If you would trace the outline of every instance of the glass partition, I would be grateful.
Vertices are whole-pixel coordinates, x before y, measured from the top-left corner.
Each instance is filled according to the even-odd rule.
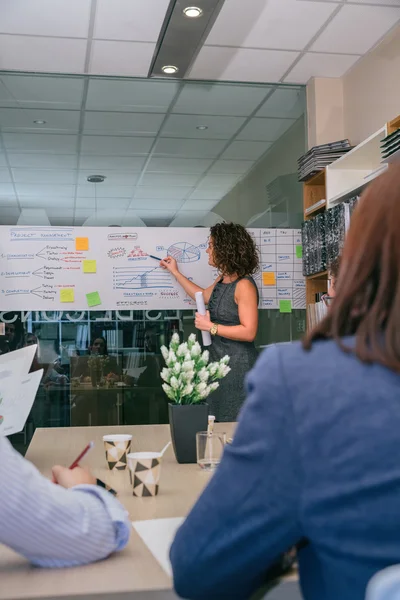
[[[0,73],[0,122],[1,134],[0,167],[0,225],[106,226],[175,227],[209,226],[222,220],[237,222],[250,227],[300,227],[302,219],[302,187],[297,180],[297,160],[306,148],[305,87],[291,85],[226,83],[13,73]],[[177,330],[184,337],[194,330],[192,311],[64,312],[0,313],[0,321],[6,323],[5,336],[0,338],[0,353],[37,342],[40,346],[32,369],[44,368],[43,380],[25,431],[12,442],[24,448],[35,427],[75,426],[109,424],[162,423],[167,421],[167,403],[161,389],[159,373],[162,367],[159,347]],[[262,310],[256,344],[261,349],[271,343],[297,340],[305,330],[305,310],[280,315],[278,310]]]

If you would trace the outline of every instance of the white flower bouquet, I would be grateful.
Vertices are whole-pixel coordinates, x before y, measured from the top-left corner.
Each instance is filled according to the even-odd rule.
[[[162,346],[161,351],[167,366],[161,371],[161,377],[165,382],[162,387],[171,402],[180,405],[190,405],[204,402],[211,392],[215,391],[219,386],[218,380],[224,378],[231,370],[228,364],[230,359],[227,355],[218,362],[209,363],[209,353],[206,349],[203,353],[201,347],[197,341],[195,333],[190,335],[187,342],[180,344],[179,334],[175,333],[172,337],[169,348]]]

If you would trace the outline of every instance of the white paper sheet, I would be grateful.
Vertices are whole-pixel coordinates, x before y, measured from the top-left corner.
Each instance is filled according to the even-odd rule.
[[[34,401],[41,378],[43,374],[43,370],[28,375],[35,354],[37,349],[37,345],[34,345],[0,356],[0,436],[7,436],[22,431]]]
[[[185,519],[182,517],[176,518],[159,519],[143,521],[137,521],[132,523],[134,528],[169,577],[172,577],[172,570],[169,558],[169,551],[177,531]]]
[[[26,376],[21,382],[19,386],[16,384],[14,390],[14,394],[10,396],[8,401],[3,408],[3,402],[0,408],[0,412],[3,418],[0,427],[0,435],[7,436],[21,432],[24,427],[34,402],[39,385],[43,375],[43,369]]]

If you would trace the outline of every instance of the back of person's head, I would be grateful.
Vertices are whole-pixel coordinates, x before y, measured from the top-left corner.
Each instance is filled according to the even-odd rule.
[[[400,167],[391,167],[387,172],[372,183],[364,194],[354,214],[341,257],[340,268],[336,285],[336,296],[326,317],[304,340],[304,348],[309,349],[316,338],[328,338],[336,340],[344,350],[348,350],[347,345],[340,340],[347,336],[356,335],[354,351],[363,362],[378,362],[400,373]]]
[[[245,227],[239,224],[229,223],[218,223],[210,228],[210,237],[213,247],[213,257],[216,268],[222,273],[226,275],[236,275],[240,278],[254,274],[259,268],[259,257],[257,247],[255,242]]]

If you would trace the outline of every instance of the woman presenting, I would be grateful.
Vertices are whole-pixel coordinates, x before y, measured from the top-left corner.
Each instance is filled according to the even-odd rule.
[[[202,331],[209,331],[214,339],[210,349],[210,356],[212,361],[220,360],[225,355],[229,355],[231,371],[227,377],[221,380],[219,389],[210,396],[211,411],[219,422],[235,421],[245,398],[244,381],[246,373],[255,365],[258,354],[254,344],[258,325],[258,291],[252,276],[259,268],[259,259],[255,242],[243,226],[230,223],[216,224],[211,228],[208,248],[209,264],[219,270],[219,275],[214,284],[206,289],[201,288],[180,273],[175,258],[166,257],[160,264],[171,273],[189,296],[195,299],[195,292],[202,291],[209,310],[205,316],[196,313],[195,326]]]

